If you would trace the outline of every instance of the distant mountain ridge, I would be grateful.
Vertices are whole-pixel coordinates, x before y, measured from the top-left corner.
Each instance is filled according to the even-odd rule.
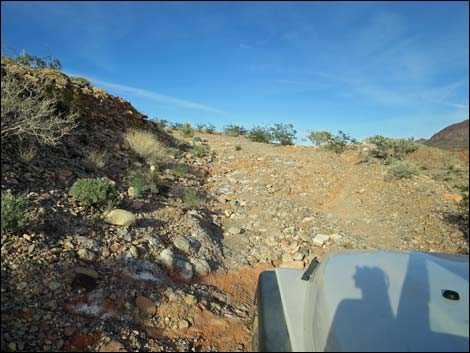
[[[428,140],[424,143],[429,146],[450,149],[469,149],[469,118],[459,123],[453,124],[441,130],[435,134]]]

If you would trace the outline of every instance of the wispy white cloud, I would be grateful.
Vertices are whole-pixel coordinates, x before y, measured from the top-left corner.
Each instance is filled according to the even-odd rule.
[[[248,49],[252,48],[252,46],[244,43],[240,43],[239,46],[241,49]]]
[[[161,103],[166,104],[177,106],[182,108],[205,111],[215,113],[226,113],[220,110],[209,106],[194,102],[162,94],[155,92],[134,87],[115,83],[108,82],[89,77],[87,77],[91,82],[97,85],[123,93],[150,100]]]

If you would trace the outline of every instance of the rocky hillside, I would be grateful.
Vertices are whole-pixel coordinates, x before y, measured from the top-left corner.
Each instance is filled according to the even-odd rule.
[[[77,127],[56,146],[33,144],[29,154],[16,145],[2,145],[2,193],[9,189],[14,196],[25,192],[33,221],[20,230],[1,230],[1,349],[10,351],[248,351],[255,308],[253,301],[258,276],[261,271],[278,266],[303,269],[316,257],[330,251],[392,249],[468,254],[468,225],[460,215],[459,203],[461,199],[453,184],[468,184],[468,155],[424,147],[406,156],[421,172],[409,178],[387,180],[387,166],[378,161],[361,161],[360,154],[368,146],[359,145],[339,154],[319,148],[296,146],[280,146],[252,142],[244,137],[197,133],[192,137],[184,137],[182,131],[165,128],[149,121],[126,101],[55,71],[29,69],[2,58],[2,70],[11,70],[34,84],[37,89],[57,93],[59,110],[74,108],[80,112]],[[112,185],[118,193],[119,208],[127,218],[118,220],[94,206],[89,207],[70,195],[70,187],[83,178],[97,178]],[[158,160],[143,158],[127,137],[129,132],[150,134],[162,146]]]
[[[453,124],[443,129],[434,135],[424,143],[427,145],[441,148],[452,149],[458,149],[456,150],[464,149],[469,150],[469,121],[468,119],[459,123]]]

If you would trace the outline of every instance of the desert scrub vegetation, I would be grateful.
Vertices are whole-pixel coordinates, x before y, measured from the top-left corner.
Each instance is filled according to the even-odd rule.
[[[159,188],[158,187],[160,183],[159,177],[159,173],[155,170],[134,170],[129,173],[125,179],[125,183],[126,183],[128,187],[133,187],[135,192],[133,197],[137,198],[141,197],[142,193],[148,190],[154,193],[157,193]]]
[[[46,68],[59,71],[62,69],[62,64],[58,58],[52,58],[51,56],[47,56],[43,58],[36,56],[30,54],[23,50],[23,53],[12,58],[13,61],[19,65],[29,67],[35,69],[44,69]]]
[[[376,135],[369,138],[369,142],[375,145],[376,149],[370,151],[371,156],[377,158],[385,160],[388,158],[402,159],[405,155],[414,152],[418,150],[419,146],[414,140],[413,138],[403,139],[396,139],[388,138],[380,135]]]
[[[271,143],[278,143],[282,145],[293,145],[295,137],[297,132],[294,128],[293,124],[274,124],[274,127],[270,127]]]
[[[10,192],[12,191],[1,192],[1,231],[11,231],[13,232],[21,230],[27,227],[30,223],[30,217],[28,201],[26,194],[15,195]]]
[[[129,145],[132,150],[143,159],[149,163],[156,163],[161,162],[165,159],[166,153],[166,149],[162,143],[157,140],[156,136],[152,133],[147,131],[131,129],[127,131],[125,135],[125,139]]]
[[[94,206],[100,209],[107,209],[118,205],[120,200],[118,190],[109,182],[96,178],[83,178],[76,181],[69,190],[69,195],[86,207]]]
[[[237,151],[240,151],[242,149],[241,145],[237,144],[235,147],[236,152]]]
[[[348,134],[340,130],[336,136],[332,135],[330,132],[324,131],[311,131],[307,137],[315,146],[321,146],[328,150],[334,151],[339,154],[343,152],[348,146],[353,145],[357,143],[356,139],[353,138]]]
[[[234,137],[240,136],[244,136],[248,134],[248,130],[242,126],[234,125],[227,125],[229,126],[225,126],[223,129],[224,134]]]
[[[83,77],[75,76],[71,76],[73,77],[70,77],[71,82],[81,88],[86,88],[84,87],[91,88],[91,84],[89,80]]]
[[[31,82],[2,67],[1,86],[1,144],[14,144],[14,145],[35,143],[49,145],[57,145],[63,136],[70,134],[77,126],[77,121],[80,114],[72,109],[66,112],[60,112],[57,108],[60,102],[56,97],[50,97],[36,90]]]
[[[265,127],[258,126],[254,126],[248,133],[247,136],[251,141],[256,142],[267,143],[271,143],[272,139],[272,136],[269,128]]]
[[[186,166],[182,165],[178,165],[173,168],[173,174],[181,178],[185,176],[188,172],[188,170]]]
[[[216,127],[212,124],[198,124],[196,127],[196,129],[200,132],[204,132],[210,134],[214,134],[216,131]]]
[[[399,179],[406,178],[410,178],[414,175],[418,175],[419,173],[418,168],[412,163],[408,161],[404,161],[396,160],[395,162],[391,163],[387,169],[386,180]]]
[[[293,145],[296,134],[297,133],[292,124],[274,124],[274,127],[265,127],[255,126],[247,133],[247,137],[253,142],[272,143],[277,143],[283,145]]]
[[[190,124],[188,123],[186,123],[181,126],[180,130],[184,137],[189,138],[194,136],[194,130]]]
[[[183,202],[185,207],[188,208],[193,209],[199,207],[200,203],[201,203],[200,199],[198,195],[195,191],[190,189],[191,190],[186,190],[183,196]]]
[[[104,168],[109,160],[109,154],[105,151],[101,151],[93,149],[89,151],[88,151],[82,163],[88,169],[93,171],[94,170],[100,170]]]
[[[209,149],[207,146],[203,145],[196,145],[192,147],[191,152],[193,154],[197,157],[200,158],[204,157],[209,154]]]

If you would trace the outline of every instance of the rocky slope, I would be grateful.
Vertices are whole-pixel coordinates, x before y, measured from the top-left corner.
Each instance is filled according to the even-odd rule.
[[[430,139],[425,142],[426,145],[443,148],[452,149],[469,149],[469,121],[468,119],[459,123],[453,124],[445,128],[433,135]]]
[[[35,210],[35,224],[20,233],[2,232],[1,269],[2,350],[93,351],[247,351],[254,311],[253,301],[258,273],[276,266],[303,268],[315,257],[334,250],[399,249],[468,254],[468,226],[457,221],[459,195],[440,179],[423,174],[409,179],[385,181],[385,166],[379,163],[360,163],[356,149],[340,155],[313,148],[295,146],[283,147],[250,142],[246,138],[211,134],[196,134],[211,151],[202,157],[187,147],[179,131],[159,129],[128,103],[101,90],[76,86],[66,75],[46,70],[36,71],[4,63],[42,86],[55,85],[61,90],[72,90],[86,109],[75,134],[68,136],[59,147],[41,147],[30,161],[22,161],[13,149],[2,152],[2,191],[26,192]],[[168,148],[169,158],[159,165],[161,184],[168,186],[156,192],[146,191],[139,200],[129,196],[126,177],[130,171],[150,167],[133,152],[122,137],[127,128],[141,128],[153,132]],[[68,194],[69,186],[80,177],[103,177],[114,183],[120,192],[121,207],[135,214],[137,223],[129,228],[106,223],[98,210],[81,207]],[[105,168],[90,168],[86,160],[91,150],[106,150],[110,157]],[[461,176],[468,184],[468,156],[452,155],[453,163],[461,166]],[[183,201],[183,194],[189,189],[198,191],[199,205],[189,207]],[[411,158],[426,160],[427,156],[417,154]]]

